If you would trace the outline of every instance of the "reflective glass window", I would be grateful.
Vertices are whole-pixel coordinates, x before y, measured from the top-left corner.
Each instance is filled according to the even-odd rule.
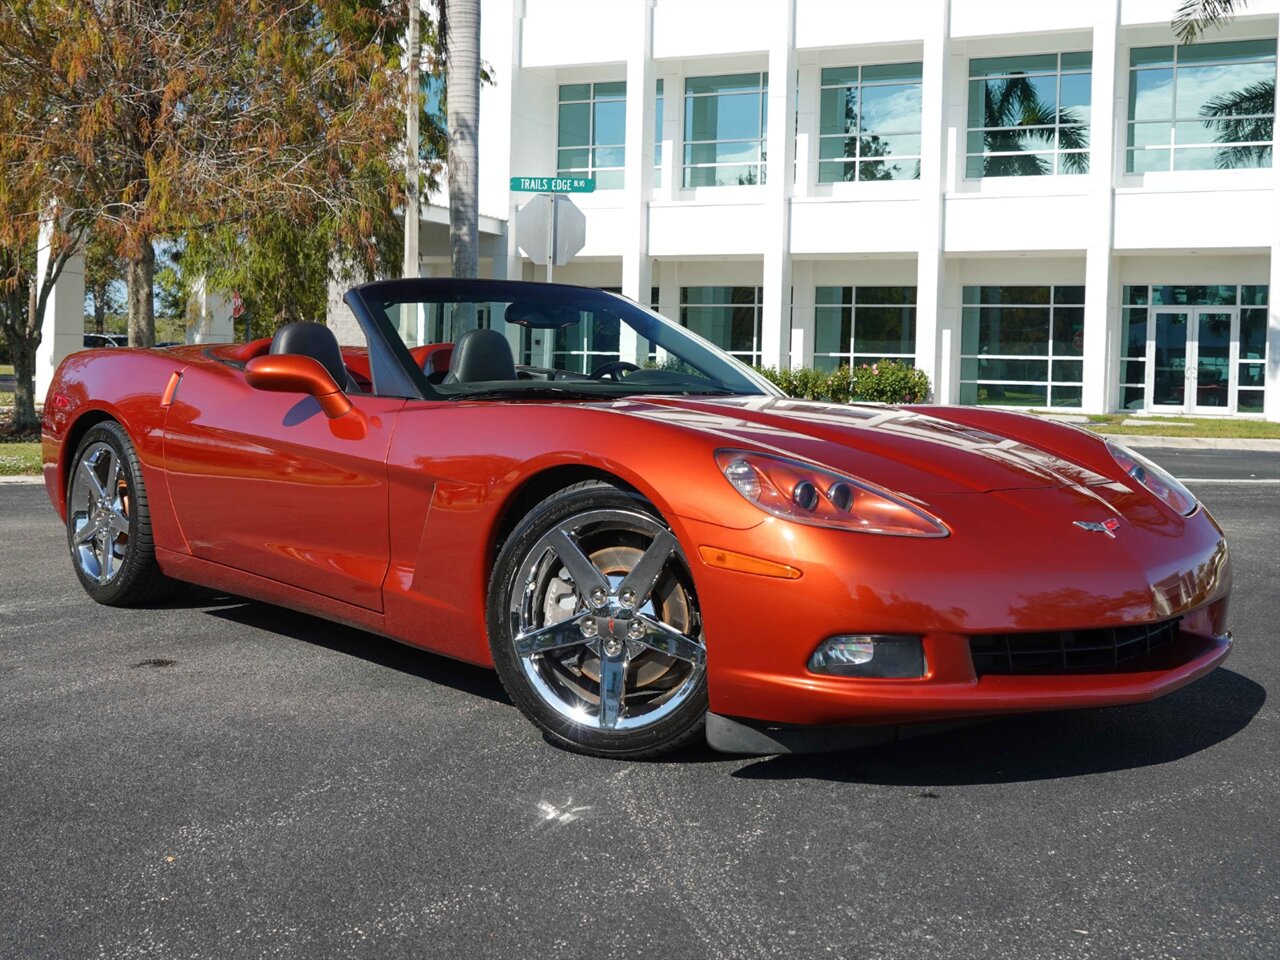
[[[1126,171],[1131,173],[1271,167],[1276,75],[1276,41],[1272,39],[1191,44],[1173,47],[1137,48],[1130,51]]]
[[[970,59],[965,171],[968,178],[1081,174],[1088,171],[1091,110],[1091,54],[1085,52]]]
[[[624,180],[626,84],[622,82],[564,84],[559,87],[557,139],[557,176],[595,177],[597,190],[622,189]]]

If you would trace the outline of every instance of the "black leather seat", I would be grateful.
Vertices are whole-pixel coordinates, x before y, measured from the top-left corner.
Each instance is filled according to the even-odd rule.
[[[360,393],[359,388],[344,364],[339,344],[334,334],[326,325],[312,322],[294,322],[281,327],[274,333],[269,354],[287,354],[307,356],[317,361],[327,370],[338,386],[348,393]]]
[[[461,334],[455,342],[445,383],[466,383],[496,381],[515,381],[517,377],[512,349],[505,336],[497,331],[485,329],[472,329]]]

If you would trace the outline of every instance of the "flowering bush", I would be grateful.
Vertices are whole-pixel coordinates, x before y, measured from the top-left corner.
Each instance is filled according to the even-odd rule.
[[[833,371],[823,371],[811,368],[786,369],[756,368],[790,397],[846,403],[852,402],[917,403],[927,400],[930,394],[930,381],[925,373],[898,361],[887,360],[855,367],[842,366]]]

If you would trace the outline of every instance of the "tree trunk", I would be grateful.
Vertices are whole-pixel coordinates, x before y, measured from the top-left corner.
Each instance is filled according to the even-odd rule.
[[[150,240],[145,240],[137,256],[126,260],[126,272],[129,346],[134,347],[152,347],[155,341],[154,286],[155,253]]]
[[[15,378],[12,430],[17,433],[38,432],[39,422],[35,412],[34,384],[36,367],[36,355],[40,340],[41,328],[36,316],[38,312],[34,284],[29,282],[29,296],[24,297],[21,287],[6,294],[3,307],[5,315],[3,328],[9,345]]]
[[[9,346],[15,374],[13,428],[15,433],[39,432],[40,424],[35,409],[34,384],[36,369],[36,354],[39,344],[28,337],[18,336],[11,338]]]
[[[450,239],[453,276],[459,278],[478,277],[478,135],[480,72],[479,44],[480,30],[480,0],[447,0],[447,30],[446,43],[448,54],[447,92],[449,137],[448,170],[450,213]],[[475,313],[473,305],[469,311],[454,309],[454,336],[463,329],[475,326]]]

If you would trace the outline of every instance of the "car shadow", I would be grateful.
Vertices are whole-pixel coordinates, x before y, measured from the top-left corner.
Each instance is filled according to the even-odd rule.
[[[284,636],[356,658],[505,705],[512,705],[494,671],[423,650],[365,631],[270,604],[203,590],[203,598],[193,593],[183,606],[203,609],[208,615]]]
[[[1199,681],[1160,700],[1134,706],[1011,716],[877,747],[839,753],[774,756],[735,769],[732,777],[766,780],[813,779],[898,786],[955,786],[1047,780],[1132,769],[1176,761],[1221,743],[1244,729],[1266,702],[1264,687],[1234,671],[1220,668]]]

